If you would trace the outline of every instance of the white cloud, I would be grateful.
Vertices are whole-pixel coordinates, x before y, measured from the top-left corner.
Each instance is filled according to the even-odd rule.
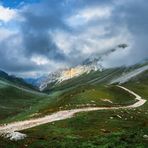
[[[45,58],[47,57],[39,56],[33,56],[31,59],[31,61],[38,65],[45,65],[49,63],[50,62],[49,59]]]
[[[98,26],[90,26],[83,31],[77,34],[75,34],[61,30],[56,30],[49,34],[52,36],[53,41],[61,51],[65,53],[64,54],[68,55],[74,50],[78,51],[85,54],[90,54],[97,50],[99,48],[97,47],[100,43],[98,41],[102,42],[101,39],[98,38],[101,36],[103,36],[108,33],[108,30],[105,30],[106,24],[105,26],[101,26],[97,25]]]
[[[33,55],[30,60],[32,62],[38,66],[44,66],[48,68],[46,69],[51,69],[56,70],[54,69],[60,68],[64,66],[65,68],[66,65],[65,64],[61,62],[62,63],[59,63],[53,60],[51,60],[48,58],[44,56],[40,55]]]
[[[67,24],[74,27],[78,27],[77,26],[85,24],[93,20],[105,19],[110,17],[112,12],[112,8],[110,7],[89,7],[91,8],[86,8],[78,11],[78,12],[66,19]]]
[[[7,23],[8,22],[12,20],[17,18],[18,16],[17,11],[14,9],[6,8],[0,5],[0,20]]]
[[[51,34],[52,36],[53,41],[62,52],[66,55],[72,59],[78,58],[78,62],[79,60],[78,56],[83,56],[84,59],[80,59],[83,60],[88,56],[96,54],[102,54],[111,49],[116,47],[118,44],[125,43],[129,44],[131,47],[132,43],[132,36],[127,29],[126,26],[124,26],[116,27],[116,30],[114,31],[119,31],[118,33],[109,37],[107,36],[106,38],[106,33],[107,35],[111,30],[112,28],[108,29],[110,30],[105,30],[105,28],[103,28],[107,26],[102,27],[98,26],[89,26],[89,27],[85,29],[79,33],[75,34],[68,32],[63,31],[61,30],[57,30],[55,31]]]

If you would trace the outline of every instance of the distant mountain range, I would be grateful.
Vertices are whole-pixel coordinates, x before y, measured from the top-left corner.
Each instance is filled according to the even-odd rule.
[[[44,90],[48,85],[49,84],[57,84],[62,82],[73,78],[76,77],[80,76],[84,74],[87,74],[93,71],[103,71],[104,68],[101,63],[104,56],[108,56],[111,53],[117,51],[115,50],[124,49],[128,47],[128,45],[126,44],[119,44],[114,48],[105,52],[105,53],[88,58],[85,60],[80,64],[74,67],[64,69],[60,69],[57,71],[51,73],[47,76],[43,76],[39,78],[35,79],[26,79],[27,82],[35,86],[39,87],[40,91]]]
[[[127,67],[125,66],[107,69],[102,66],[102,59],[104,56],[108,56],[111,53],[117,51],[115,50],[124,49],[128,47],[128,45],[126,44],[120,44],[113,49],[112,49],[99,56],[96,55],[94,58],[94,56],[86,59],[80,64],[74,67],[64,69],[60,69],[56,71],[51,73],[47,76],[43,76],[36,79],[25,79],[26,82],[32,84],[30,85],[36,86],[38,87],[40,91],[49,90],[51,90],[56,87],[56,88],[60,85],[66,84],[69,83],[75,84],[77,80],[82,79],[80,80],[84,83],[91,83],[89,82],[96,83],[106,83],[110,84],[119,83],[124,83],[135,77],[139,75],[145,71],[148,70],[148,64],[147,60],[141,63],[131,66]]]
[[[103,67],[101,63],[102,63],[102,57],[107,55],[121,48],[123,49],[127,47],[127,45],[125,44],[120,44],[114,49],[112,49],[105,53],[99,56],[93,57],[88,58],[78,65],[77,66],[58,70],[49,74],[50,75],[44,75],[38,78],[28,78],[24,79],[16,77],[17,76],[10,75],[5,72],[1,70],[0,71],[0,80],[8,83],[18,85],[16,86],[26,87],[32,89],[37,89],[37,88],[41,91],[49,91],[55,89],[63,89],[64,87],[68,87],[77,84],[83,84],[87,83],[89,84],[100,83],[105,84],[103,83],[109,84],[120,83],[125,83],[130,80],[137,77],[141,74],[148,70],[148,60],[145,60],[145,61],[128,67],[124,66],[114,68],[110,68],[108,69]]]
[[[64,69],[51,73],[47,76],[39,77],[41,78],[31,80],[30,78],[29,82],[27,79],[27,82],[32,84],[36,86],[41,90],[39,91],[47,90],[51,90],[58,87],[66,85],[69,86],[81,83],[81,84],[86,83],[104,83],[109,84],[120,83],[125,83],[130,80],[135,78],[141,74],[148,70],[148,63],[147,61],[130,66],[126,67],[126,66],[119,67],[106,69],[101,65],[100,60],[96,60],[96,59],[93,60],[87,59],[87,62],[77,66],[68,69]]]

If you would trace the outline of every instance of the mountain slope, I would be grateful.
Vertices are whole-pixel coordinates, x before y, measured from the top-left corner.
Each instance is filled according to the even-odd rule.
[[[14,76],[9,75],[6,73],[2,71],[0,71],[0,120],[3,121],[4,119],[11,118],[19,114],[20,113],[24,112],[29,109],[30,111],[30,107],[31,107],[42,99],[47,95],[38,92],[36,88],[31,85],[26,83],[22,78],[18,78]]]
[[[124,82],[128,81],[131,79],[136,77],[140,74],[144,72],[148,69],[148,65],[146,61],[144,64],[142,63],[134,65],[127,67],[124,66],[115,68],[105,69],[106,68],[99,70],[92,70],[87,73],[83,73],[74,77],[69,78],[65,80],[58,82],[57,81],[58,77],[55,82],[55,79],[52,79],[52,81],[47,81],[42,84],[45,86],[43,90],[46,92],[52,91],[55,90],[64,90],[65,88],[69,88],[74,87],[78,85],[89,84],[107,84],[120,83],[119,79],[120,80],[122,80]],[[51,77],[53,78],[52,75]],[[47,85],[44,85],[45,84]]]
[[[133,71],[122,74],[123,75],[118,78],[111,81],[111,84],[116,83],[122,84],[129,81],[130,80],[135,78],[135,77],[148,70],[148,65],[141,67],[134,70]]]
[[[0,136],[0,146],[4,147],[8,146],[13,147],[26,147],[26,145],[30,147],[50,147],[68,147],[74,148],[87,147],[116,147],[118,144],[118,147],[147,147],[147,140],[148,124],[147,125],[148,117],[148,100],[144,105],[139,108],[134,109],[104,110],[81,113],[76,114],[73,118],[45,124],[21,131],[28,136],[23,140],[19,141],[11,141]],[[117,88],[114,84],[110,85],[111,81],[134,71],[145,66],[145,65],[138,64],[128,67],[124,67],[108,69],[104,69],[103,71],[92,71],[70,79],[57,83],[50,83],[46,89],[46,91],[51,95],[41,97],[30,94],[16,88],[8,88],[4,80],[0,87],[0,94],[4,94],[1,98],[5,97],[6,102],[1,100],[3,106],[2,114],[8,115],[8,116],[20,114],[6,121],[15,121],[38,117],[42,117],[61,110],[72,109],[95,106],[109,106],[107,107],[116,106],[127,105],[135,103],[135,101],[132,96],[124,91]],[[147,69],[132,77],[122,84],[123,85],[141,96],[146,100],[148,95],[148,81],[147,79],[148,73]],[[14,112],[15,110],[10,110],[13,106],[18,109],[21,106],[21,112]],[[10,96],[6,93],[14,94]],[[12,100],[16,100],[15,102],[11,102]],[[3,120],[4,117],[0,116]],[[21,97],[21,91],[23,95]],[[4,106],[6,112],[4,112]]]
[[[44,79],[44,80],[41,84],[39,88],[41,89],[39,90],[44,90],[47,86],[47,85],[51,83],[55,83],[57,84],[62,82],[73,78],[78,77],[84,74],[88,74],[93,71],[102,71],[103,67],[97,62],[99,61],[94,60],[90,62],[85,64],[83,62],[83,65],[79,65],[75,67],[66,69],[62,69],[50,74],[49,75],[47,79]]]
[[[24,147],[27,145],[30,147],[48,147],[49,145],[52,147],[69,147],[73,148],[88,147],[95,147],[93,148],[102,147],[121,147],[140,147],[147,148],[147,138],[148,126],[147,122],[148,118],[148,113],[147,109],[148,105],[148,100],[144,105],[139,108],[133,109],[126,109],[107,111],[102,110],[100,111],[96,111],[81,113],[76,114],[73,118],[55,122],[50,123],[25,130],[21,132],[29,136],[23,140],[18,142],[10,141],[6,139],[0,138],[2,147],[6,147],[6,144],[15,147]],[[60,83],[62,90],[58,92],[49,104],[45,107],[39,110],[39,116],[43,117],[45,115],[58,110],[55,109],[61,110],[68,109],[74,107],[84,107],[75,105],[86,105],[91,102],[92,100],[98,102],[100,106],[102,101],[103,105],[114,105],[108,102],[103,102],[104,99],[109,98],[110,101],[115,102],[120,100],[120,103],[132,103],[125,101],[130,101],[130,97],[129,94],[126,94],[118,89],[115,89],[115,86],[105,85],[103,84],[108,84],[112,78],[119,77],[123,74],[128,73],[142,66],[143,65],[137,65],[130,67],[126,67],[118,69],[109,69],[104,71],[103,76],[100,75],[103,74],[99,72],[100,76],[98,80],[98,72],[92,72],[79,77],[68,80]],[[148,85],[147,75],[148,73],[147,70],[124,82],[126,83],[122,84],[141,95],[145,99],[147,99],[148,93]],[[73,83],[74,87],[69,88],[71,82]],[[59,90],[59,86],[55,86],[55,90]],[[88,80],[89,84],[85,84],[86,80]],[[90,82],[90,77],[94,79]],[[92,101],[92,105],[95,103]],[[63,104],[63,108],[59,108],[62,106]],[[110,73],[110,76],[107,75]],[[75,84],[75,80],[77,80]],[[116,98],[115,100],[112,98]]]
[[[24,89],[10,85],[7,85],[7,83],[4,83],[0,81],[0,120],[12,117],[18,114],[23,112],[28,109],[30,109],[30,107],[38,102],[39,100],[43,98],[42,94],[36,93],[35,91],[31,91],[26,89]]]
[[[1,83],[3,80],[3,83],[7,83],[7,84],[11,85],[15,86],[14,85],[19,87],[31,89],[35,90],[35,87],[28,83],[25,83],[27,82],[23,79],[12,75],[10,75],[5,72],[1,70],[0,71],[0,77]]]

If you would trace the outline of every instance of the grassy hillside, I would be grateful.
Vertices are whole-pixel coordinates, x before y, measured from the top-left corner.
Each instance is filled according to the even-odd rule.
[[[27,109],[30,109],[32,105],[38,102],[42,97],[41,95],[40,95],[36,92],[31,91],[17,88],[10,85],[7,85],[7,83],[1,81],[0,86],[0,120],[4,119],[15,116],[16,115],[19,113],[20,113]]]
[[[79,108],[88,107],[97,107],[112,106],[127,105],[131,104],[135,102],[132,95],[129,94],[120,88],[119,88],[115,86],[108,86],[88,85],[84,85],[68,90],[55,92],[50,95],[40,95],[37,93],[32,93],[23,91],[23,90],[11,87],[5,87],[0,89],[0,100],[2,112],[0,114],[1,119],[5,119],[6,117],[6,120],[2,120],[1,122],[7,122],[19,120],[23,120],[32,117],[36,117],[41,116],[62,110]]]
[[[5,72],[0,70],[0,81],[3,82],[1,81],[8,83],[12,85],[15,85],[21,87],[35,90],[36,88],[36,90],[38,89],[33,86],[27,83],[21,78],[15,76],[9,75]]]
[[[38,111],[42,114],[49,114],[49,113],[61,110],[72,109],[76,108],[91,107],[99,107],[112,106],[127,105],[131,104],[135,102],[134,97],[120,88],[116,87],[118,86],[113,86],[95,85],[82,85],[71,89],[64,92],[59,95],[55,96],[54,98],[47,107],[40,110]]]
[[[1,147],[7,146],[14,147],[32,147],[30,148],[38,147],[36,148],[42,147],[65,148],[70,148],[68,147],[75,148],[107,148],[111,147],[126,148],[126,147],[133,148],[147,148],[148,144],[148,139],[143,136],[148,134],[148,104],[146,101],[146,104],[140,108],[134,109],[129,110],[129,109],[116,110],[108,111],[95,111],[77,114],[74,118],[43,125],[37,127],[22,131],[22,133],[26,133],[28,137],[21,141],[16,142],[12,142],[6,139],[1,139]],[[148,86],[144,85],[146,86],[141,88],[142,91],[139,90],[138,93],[148,100],[146,90],[148,90]],[[141,87],[133,83],[134,87],[130,85],[132,85],[130,82],[129,87],[127,83],[126,86],[135,91],[137,90],[137,86],[139,88]]]
[[[77,115],[73,118],[38,126],[21,132],[24,133],[28,136],[26,139],[16,142],[8,140],[9,139],[0,138],[0,147],[15,147],[13,148],[24,147],[38,148],[40,147],[63,148],[117,148],[148,148],[148,138],[144,135],[148,135],[148,83],[147,77],[148,75],[148,71],[146,71],[132,79],[128,82],[122,85],[134,91],[143,97],[147,102],[142,106],[138,108],[134,109],[106,110],[95,111],[75,114]],[[97,72],[93,72],[88,75],[84,75],[64,82],[51,89],[50,90],[52,93],[47,96],[41,96],[32,94],[31,102],[25,102],[27,106],[31,106],[30,111],[29,109],[6,121],[23,120],[27,118],[42,116],[59,110],[75,108],[79,108],[91,106],[114,106],[131,104],[135,101],[132,96],[127,93],[123,90],[113,85],[111,86],[104,85],[111,80],[110,79],[119,75],[125,71],[130,71],[132,68],[124,70],[122,68],[120,69],[108,70],[103,72],[103,75]],[[15,94],[12,96],[17,96],[17,99],[21,97],[21,93],[14,91],[10,92],[9,94]],[[0,85],[0,90],[3,90],[4,97],[8,91],[4,91],[7,87]],[[27,93],[22,99],[26,101],[29,96],[26,95],[31,95]],[[11,99],[11,96],[7,95],[6,99]],[[18,106],[15,102],[14,105]],[[110,100],[106,101],[105,99]],[[49,89],[47,90],[49,93]]]

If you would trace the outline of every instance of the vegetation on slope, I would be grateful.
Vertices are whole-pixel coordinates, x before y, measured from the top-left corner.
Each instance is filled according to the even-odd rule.
[[[9,75],[5,72],[0,70],[0,81],[2,81],[8,83],[10,84],[8,85],[15,85],[21,87],[30,89],[35,90],[37,90],[37,88],[25,82],[24,79],[11,75]]]
[[[20,113],[25,111],[26,110],[30,110],[32,105],[36,104],[43,96],[41,94],[40,96],[38,92],[36,92],[28,90],[26,90],[8,85],[4,83],[0,83],[0,120],[12,117]]]
[[[94,85],[81,85],[64,92],[53,99],[47,107],[40,110],[40,114],[48,114],[55,111],[71,109],[87,107],[104,107],[117,106],[133,104],[135,102],[134,97],[120,88],[119,88],[116,86],[112,86]]]
[[[111,148],[113,147],[124,148],[128,147],[133,148],[148,148],[148,137],[147,139],[148,131],[148,101],[144,105],[139,108],[133,109],[126,109],[105,111],[95,111],[77,114],[74,118],[43,125],[26,130],[21,132],[27,134],[27,138],[21,141],[13,142],[7,139],[0,138],[0,147],[31,147],[31,148],[36,147],[70,148],[68,147],[75,148]],[[44,100],[40,101],[30,109],[34,111],[34,112],[38,111],[41,115],[48,114],[57,110],[64,109],[79,107],[78,105],[85,104],[87,107],[87,104],[92,104],[96,103],[96,106],[105,106],[116,105],[123,104],[121,105],[131,104],[133,100],[132,96],[120,89],[113,86],[109,86],[107,87],[97,81],[96,80],[96,84],[90,83],[84,85],[87,76],[84,78],[76,78],[65,82],[53,90],[58,90],[49,96],[44,98]],[[147,71],[134,78],[123,85],[141,95],[144,99],[148,100],[148,91]],[[102,99],[108,99],[114,103],[105,102]],[[23,117],[24,113],[20,116]],[[90,76],[92,78],[91,74],[88,78],[88,80]],[[109,77],[104,79],[108,79]],[[63,106],[63,108],[59,107]]]
[[[145,135],[147,135],[148,131],[148,112],[147,110],[148,106],[147,101],[146,104],[139,108],[130,110],[126,109],[105,111],[96,111],[81,113],[77,114],[74,118],[43,125],[26,130],[21,132],[27,134],[28,137],[22,141],[12,142],[6,139],[1,139],[1,146],[3,147],[7,144],[8,146],[19,147],[43,147],[66,148],[70,148],[68,147],[75,148],[108,148],[113,147],[124,148],[128,147],[133,148],[146,148],[148,145],[148,140]],[[142,92],[139,90],[139,94],[146,98],[147,94],[144,93],[148,88],[146,85]],[[131,90],[136,90],[136,86]]]

